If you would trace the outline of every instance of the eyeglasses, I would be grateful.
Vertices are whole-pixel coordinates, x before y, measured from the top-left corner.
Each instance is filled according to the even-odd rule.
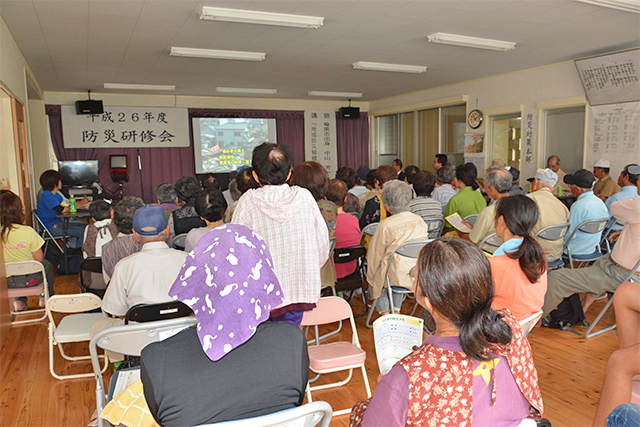
[[[410,269],[410,271],[406,274],[413,280],[415,280],[416,272],[416,266],[415,266]]]

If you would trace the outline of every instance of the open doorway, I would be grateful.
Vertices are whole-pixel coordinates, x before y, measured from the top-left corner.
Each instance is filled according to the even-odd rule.
[[[497,159],[503,160],[506,166],[510,166],[520,170],[522,141],[521,135],[522,119],[520,113],[510,114],[492,117],[492,160]]]
[[[585,105],[579,106],[545,110],[543,114],[544,126],[543,136],[544,140],[543,144],[544,150],[541,167],[546,167],[546,162],[548,157],[554,155],[559,156],[562,163],[562,169],[567,173],[573,173],[578,170],[582,169],[583,165],[585,138]]]

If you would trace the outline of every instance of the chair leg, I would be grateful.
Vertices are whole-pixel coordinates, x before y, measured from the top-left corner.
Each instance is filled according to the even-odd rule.
[[[11,325],[15,325],[33,323],[39,322],[46,319],[47,316],[45,308],[41,309],[36,309],[25,311],[15,312],[12,310],[10,311],[12,318]],[[39,312],[43,312],[42,317],[31,319],[18,321],[12,320],[18,317],[16,316],[37,313],[41,313]]]
[[[592,332],[595,327],[607,311],[611,305],[613,301],[613,297],[609,299],[609,300],[605,306],[600,312],[594,321],[593,321],[584,334],[584,337],[588,339],[589,338],[596,336],[608,331],[615,329],[617,325],[615,324],[609,327],[603,329],[596,332]]]
[[[378,299],[374,300],[373,300],[370,309],[369,307],[369,312],[365,323],[366,327],[370,329],[373,328],[373,323],[372,325],[371,320],[374,310],[375,312],[375,304],[377,300]]]

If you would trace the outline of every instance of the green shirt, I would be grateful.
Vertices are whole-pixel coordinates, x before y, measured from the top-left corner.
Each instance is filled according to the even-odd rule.
[[[487,205],[485,199],[479,191],[475,191],[472,187],[468,186],[461,189],[456,195],[452,197],[447,205],[444,216],[448,216],[456,212],[464,219],[466,216],[470,215],[479,214]],[[447,226],[451,227],[451,226],[447,221]]]

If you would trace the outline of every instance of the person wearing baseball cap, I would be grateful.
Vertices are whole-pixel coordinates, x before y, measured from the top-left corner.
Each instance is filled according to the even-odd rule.
[[[638,165],[634,163],[625,166],[618,177],[618,184],[621,188],[621,191],[609,197],[605,203],[606,207],[610,210],[612,204],[618,201],[634,197],[638,197],[637,190],[637,183],[640,176],[637,174],[630,173],[630,168],[634,167],[638,167]],[[609,225],[612,225],[612,231],[622,230],[622,225],[614,224],[617,220],[612,214]]]
[[[531,233],[533,236],[542,229],[549,226],[565,224],[569,221],[569,211],[565,205],[552,193],[552,189],[558,184],[558,176],[552,169],[538,169],[533,177],[528,179],[531,184],[531,193],[526,196],[534,200],[539,209],[539,218]],[[537,240],[542,247],[549,262],[557,260],[561,257],[563,244],[562,240],[552,241],[539,238]]]
[[[611,214],[625,224],[621,231],[614,233],[611,237],[617,240],[613,250],[599,259],[591,267],[576,269],[563,269],[552,271],[548,277],[548,286],[543,309],[544,316],[548,315],[563,299],[577,292],[588,292],[582,303],[582,307],[585,312],[588,308],[591,302],[605,291],[613,292],[632,272],[631,281],[640,283],[640,271],[631,272],[640,257],[640,196],[614,202],[611,206]],[[627,168],[630,174],[640,174],[640,166],[631,165]],[[636,181],[638,195],[640,195],[640,187]],[[577,202],[571,207],[572,216]],[[576,185],[572,183],[572,189]]]
[[[569,221],[570,227],[565,237],[565,243],[578,225],[585,221],[607,218],[609,217],[609,213],[603,201],[596,196],[592,190],[596,179],[593,173],[585,169],[582,169],[570,175],[565,175],[564,182],[570,185],[572,195],[577,198],[571,207]],[[596,249],[601,237],[601,232],[593,234],[577,231],[569,245],[572,255],[583,255],[592,254]]]
[[[133,232],[135,239],[143,246],[140,251],[121,260],[117,263],[103,299],[102,310],[116,317],[124,317],[128,309],[138,304],[151,304],[172,301],[169,291],[187,257],[188,253],[170,248],[166,242],[169,234],[168,221],[163,209],[157,205],[147,205],[135,211],[133,222]],[[122,324],[122,319],[115,319],[105,318],[96,322],[92,328],[92,335],[105,327]]]
[[[622,190],[620,188],[617,184],[609,175],[610,169],[610,161],[603,159],[599,159],[594,163],[593,172],[598,181],[593,188],[594,194],[603,201],[607,201],[607,198]]]

